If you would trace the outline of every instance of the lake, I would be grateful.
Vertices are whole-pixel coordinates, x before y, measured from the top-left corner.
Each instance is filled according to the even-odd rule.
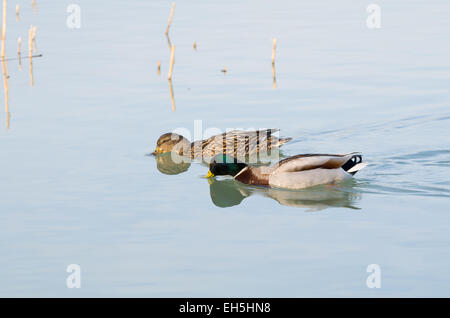
[[[450,234],[450,58],[448,1],[379,1],[381,28],[370,29],[366,23],[368,1],[226,1],[211,3],[203,1],[177,1],[168,38],[165,34],[171,1],[79,1],[81,28],[68,28],[68,4],[37,0],[36,13],[29,2],[20,2],[20,21],[16,21],[14,1],[8,1],[6,44],[9,95],[8,104],[9,116],[4,112],[5,88],[2,83],[0,122],[0,296],[65,297],[450,297]],[[280,135],[294,138],[282,148],[285,157],[301,153],[342,153],[361,151],[369,165],[350,182],[298,191],[290,191],[250,187],[226,178],[206,180],[207,166],[195,162],[180,167],[150,155],[160,135],[178,128],[208,138],[214,130],[262,128],[281,128]],[[19,70],[16,39],[22,36],[22,56],[28,56],[28,31],[31,24],[36,26],[36,53],[44,56],[32,58],[33,86],[27,57]],[[81,269],[81,288],[67,288],[68,265],[77,264]],[[375,263],[381,270],[381,288],[367,288],[368,266]],[[171,53],[168,41],[176,46],[172,83],[167,80]],[[275,71],[271,63],[273,38],[277,38]]]

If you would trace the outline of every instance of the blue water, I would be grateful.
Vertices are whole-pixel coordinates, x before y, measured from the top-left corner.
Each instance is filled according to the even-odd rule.
[[[29,4],[21,2],[20,23],[15,20],[15,3],[8,1],[6,56],[16,57],[18,35],[23,38],[22,51],[27,52],[29,24],[37,25],[36,45],[43,57],[33,59],[34,87],[30,85],[29,63],[26,58],[20,71],[16,60],[8,60],[10,128],[6,129],[6,113],[0,112],[0,296],[60,296],[64,297],[121,296],[219,296],[276,297],[322,296],[329,297],[450,296],[448,269],[450,265],[450,215],[448,211],[450,192],[450,58],[448,3],[444,1],[378,1],[381,8],[381,29],[367,29],[367,2],[351,1],[230,1],[209,4],[203,1],[177,2],[169,39],[176,47],[173,86],[176,111],[173,112],[167,76],[170,52],[165,34],[171,1],[79,1],[82,23],[80,30],[66,28],[66,4],[37,0],[38,10],[35,14]],[[194,120],[200,120],[206,137],[210,128],[281,128],[281,135],[295,138],[283,147],[284,156],[310,152],[362,152],[369,165],[349,182],[294,192],[250,187],[228,180],[206,181],[207,166],[197,163],[181,167],[170,166],[149,155],[161,134],[183,127],[194,135]],[[81,289],[66,286],[68,264],[81,265]],[[381,288],[367,288],[367,265],[378,264],[381,269]],[[276,90],[273,86],[271,59],[273,36],[278,38],[276,57]],[[161,61],[161,75],[157,73],[157,61]]]

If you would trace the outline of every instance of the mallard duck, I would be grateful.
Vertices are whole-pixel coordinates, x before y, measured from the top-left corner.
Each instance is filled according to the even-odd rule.
[[[217,175],[231,175],[236,180],[246,184],[266,186],[290,189],[301,189],[321,184],[327,184],[341,181],[351,179],[354,174],[368,164],[362,162],[362,155],[355,153],[343,154],[345,155],[321,154],[302,154],[290,157],[280,161],[274,165],[257,167],[248,165],[232,157],[223,154],[215,156],[210,163],[207,178],[213,177]]]
[[[172,152],[193,158],[212,158],[214,155],[222,153],[241,158],[243,156],[251,156],[260,153],[268,152],[274,148],[278,148],[293,138],[278,138],[272,135],[280,130],[278,129],[268,129],[266,130],[250,131],[234,130],[199,141],[191,142],[181,135],[174,133],[168,133],[164,134],[158,139],[156,148],[153,154],[156,155],[168,152]]]

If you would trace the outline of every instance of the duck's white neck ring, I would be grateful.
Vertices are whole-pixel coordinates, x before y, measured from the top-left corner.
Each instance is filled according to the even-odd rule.
[[[246,167],[239,172],[239,173],[234,176],[234,179],[237,177],[246,170],[248,169],[248,166],[246,166]]]

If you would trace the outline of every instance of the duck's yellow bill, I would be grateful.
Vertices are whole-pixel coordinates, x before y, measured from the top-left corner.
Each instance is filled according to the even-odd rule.
[[[208,171],[208,173],[205,177],[205,178],[209,178],[214,177],[214,174],[210,172],[212,171]]]

